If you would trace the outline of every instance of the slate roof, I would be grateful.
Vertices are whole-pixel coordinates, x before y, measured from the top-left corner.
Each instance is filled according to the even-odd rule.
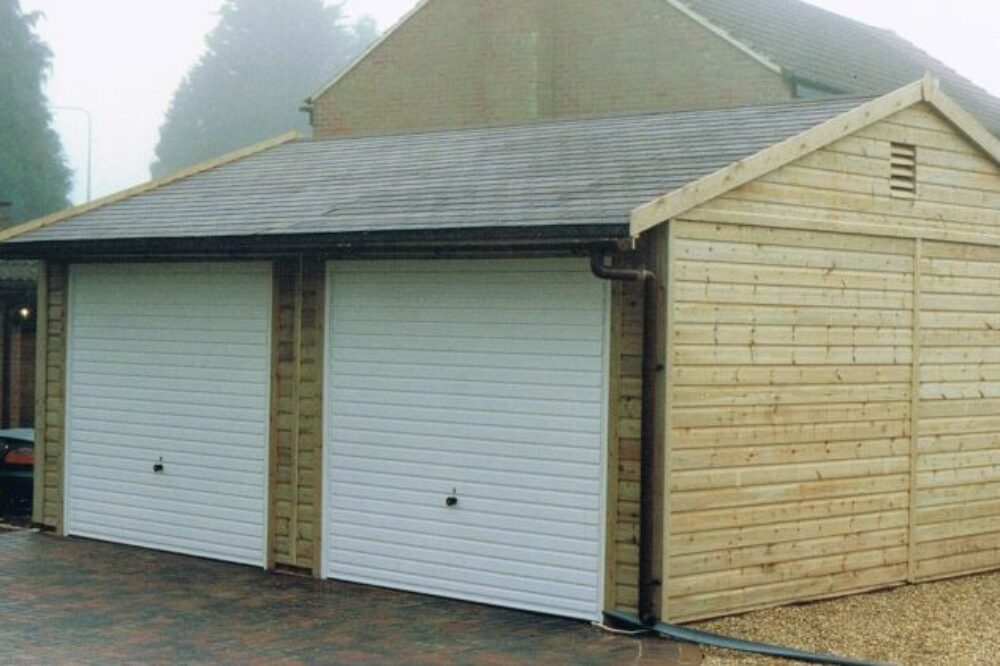
[[[863,99],[835,99],[743,108],[543,123],[529,125],[356,138],[294,141],[13,238],[10,242],[196,238],[512,227],[547,227],[558,225],[628,225],[631,209],[861,105]]]
[[[755,52],[768,58],[794,77],[832,88],[842,93],[875,95],[889,92],[920,78],[928,71],[941,80],[942,89],[977,117],[995,133],[1000,134],[1000,100],[909,42],[888,30],[876,28],[798,0],[681,0],[685,5],[751,48]]]

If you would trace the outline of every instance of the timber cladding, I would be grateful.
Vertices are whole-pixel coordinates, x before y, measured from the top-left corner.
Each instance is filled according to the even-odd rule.
[[[918,453],[915,463],[916,482],[914,523],[915,579],[930,579],[997,567],[1000,562],[1000,248],[924,242],[920,274],[920,347]]]
[[[668,246],[672,290],[668,315],[667,494],[664,546],[664,617],[684,621],[1000,567],[1000,248],[1000,169],[932,110],[918,104],[701,206],[671,222]],[[901,199],[892,189],[892,144],[912,146],[917,159],[914,196]],[[948,242],[959,237],[981,242]]]
[[[641,284],[616,282],[612,285],[610,386],[609,437],[608,537],[606,607],[635,612],[638,600],[640,465],[640,450],[642,383],[643,290]]]
[[[323,328],[325,293],[325,262],[313,259],[275,261],[274,354],[272,377],[272,409],[270,493],[269,566],[279,565],[306,569],[319,576],[321,535],[321,482],[323,436],[322,415],[323,361]]]
[[[35,523],[61,531],[63,511],[63,479],[65,416],[66,336],[68,293],[68,266],[62,263],[46,263],[41,267],[38,289],[38,320],[36,354],[35,435],[36,461],[33,518]]]
[[[670,354],[671,460],[667,601],[671,619],[692,619],[798,599],[886,585],[906,580],[910,475],[914,241],[753,227],[678,223],[673,232],[674,303]]]

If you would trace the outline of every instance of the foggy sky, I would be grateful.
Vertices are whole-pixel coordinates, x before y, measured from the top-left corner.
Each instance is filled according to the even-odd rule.
[[[52,104],[87,107],[94,117],[94,198],[146,181],[159,130],[173,92],[202,51],[204,36],[215,26],[220,0],[21,0],[25,11],[42,10],[46,16],[38,28],[54,52],[54,67],[48,90]],[[1000,96],[1000,5],[994,0],[808,0],[814,4],[877,26],[891,29],[992,92]],[[70,163],[76,172],[73,202],[84,200],[86,153],[86,116],[75,111],[56,111],[56,122]],[[416,4],[416,0],[346,0],[345,10],[352,15],[370,14],[384,30]]]

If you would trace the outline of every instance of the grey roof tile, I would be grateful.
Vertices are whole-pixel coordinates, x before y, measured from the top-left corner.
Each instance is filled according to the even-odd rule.
[[[401,135],[292,142],[19,236],[9,242],[31,242],[193,238],[566,225],[628,224],[631,209],[856,107],[862,99],[838,99],[730,109],[556,122],[527,125]]]
[[[1000,134],[1000,100],[933,57],[891,31],[870,26],[799,0],[681,0],[685,5],[766,57],[794,76],[850,94],[880,94],[889,92],[921,78],[928,71],[941,80],[942,89],[976,116],[995,133]]]

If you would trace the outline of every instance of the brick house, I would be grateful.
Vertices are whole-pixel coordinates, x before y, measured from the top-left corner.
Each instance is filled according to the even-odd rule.
[[[839,94],[875,95],[889,92],[930,72],[952,96],[994,132],[1000,131],[1000,101],[902,38],[797,0],[454,0],[424,0],[355,63],[307,101],[316,137],[520,123],[549,119],[727,107]]]
[[[35,313],[37,265],[30,261],[0,261],[0,428],[14,428],[29,427],[34,421],[34,402],[33,397],[35,358]],[[8,217],[10,203],[0,201],[0,230],[12,224]]]

